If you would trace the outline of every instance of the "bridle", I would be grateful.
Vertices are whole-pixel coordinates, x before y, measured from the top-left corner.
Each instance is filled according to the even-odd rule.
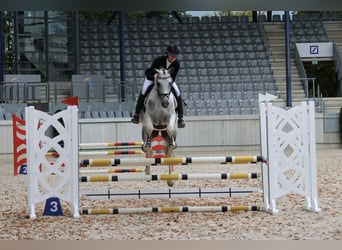
[[[166,98],[169,99],[172,89],[171,86],[169,92],[167,93],[161,93],[160,88],[161,83],[158,81],[161,80],[169,79],[172,78],[168,75],[166,76],[160,77],[158,76],[156,83],[156,87],[158,96],[162,99]],[[169,85],[171,85],[171,81],[169,81]]]

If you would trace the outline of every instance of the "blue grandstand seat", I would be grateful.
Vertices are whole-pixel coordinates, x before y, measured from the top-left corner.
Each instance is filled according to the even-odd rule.
[[[233,93],[234,99],[239,100],[244,98],[244,91],[243,90],[237,90]],[[242,83],[241,85],[241,89],[242,89]]]
[[[274,14],[272,18],[273,22],[280,22],[281,20],[281,16],[278,14]]]
[[[132,116],[131,112],[127,110],[123,110],[125,111],[122,111],[122,117],[123,117],[127,118]]]
[[[227,108],[221,109],[221,115],[231,115],[232,113],[231,114],[231,109],[229,107],[225,107]]]
[[[230,16],[221,16],[220,19],[221,23],[231,22],[230,21]]]
[[[97,111],[91,111],[91,118],[99,118],[100,116],[99,117],[99,112]]]
[[[211,21],[210,20],[209,16],[202,16],[200,20],[201,23],[203,24],[207,24]]]
[[[266,22],[267,20],[266,15],[262,14],[261,13],[258,17],[258,21],[261,22]]]
[[[233,98],[225,98],[227,99],[223,99],[218,102],[219,107],[222,109],[228,108],[229,106],[228,102],[230,101],[227,101]]]
[[[229,103],[229,106],[235,108],[236,107],[240,107],[240,104],[238,99],[230,99],[228,103]]]
[[[242,67],[240,71],[243,78],[244,75],[245,76],[246,76],[250,75],[250,71],[249,67],[243,67],[243,69]]]
[[[251,107],[250,99],[244,98],[242,98],[241,101],[240,106],[246,108],[247,107]]]
[[[230,16],[230,22],[239,22],[239,16]]]
[[[240,75],[240,69],[237,67],[233,67],[235,68],[230,68],[230,75],[234,76],[239,75]]]
[[[177,33],[176,44],[182,44],[182,66],[178,78],[183,93],[186,99],[195,98],[200,93],[207,98],[232,98],[234,91],[232,87],[232,80],[241,84],[241,80],[248,79],[251,69],[257,68],[258,63],[266,61],[261,73],[272,76],[261,34],[257,23],[250,22],[247,17],[229,16],[214,16],[209,18],[188,17],[184,19],[182,25],[169,18],[156,22],[157,19],[143,18],[129,19],[126,33],[128,38],[125,42],[126,58],[126,75],[127,81],[134,82],[141,81],[146,66],[150,64],[156,54],[163,52],[163,44],[169,43],[169,38]],[[119,52],[118,27],[113,27],[102,24],[100,27],[94,25],[90,28],[82,26],[80,37],[83,42],[82,45],[87,47],[81,49],[81,58],[83,65],[89,63],[88,72],[98,71],[105,75],[113,81],[120,81],[119,73],[120,67],[120,56]],[[207,83],[212,89],[202,89],[193,93],[189,86],[201,82]],[[225,95],[224,90],[229,91],[231,95]],[[92,32],[93,27],[97,27],[96,32]],[[94,45],[90,45],[94,41]]]
[[[186,116],[197,116],[198,114],[196,109],[194,108],[189,108],[187,107],[185,111],[186,111]]]
[[[197,109],[203,109],[207,108],[207,101],[202,99],[200,99],[196,101],[196,105]]]
[[[232,97],[233,85],[234,84],[228,83],[226,84],[224,84],[223,87],[223,96],[226,98],[230,98]]]
[[[255,113],[253,110],[254,109],[250,106],[246,107],[243,107],[241,110],[242,114],[247,115],[251,115]]]
[[[221,100],[223,97],[222,91],[212,91],[211,94],[212,97],[210,98],[216,100]]]
[[[184,86],[188,86],[189,85],[182,84],[181,90],[182,94],[182,98],[185,100],[189,99],[190,97],[189,90],[190,88],[185,91],[184,90]]]
[[[82,119],[83,118],[88,119],[92,118],[91,113],[90,111],[83,111]]]
[[[229,70],[229,69],[226,64],[226,67],[221,66],[223,67],[219,68],[219,70],[221,77],[226,77],[230,75]],[[227,62],[222,62],[221,61],[222,65],[225,65],[226,63]]]
[[[214,99],[210,99],[208,103],[208,107],[211,109],[218,109],[218,101]]]
[[[254,83],[252,82],[245,81],[247,82],[244,82],[245,91],[254,91]]]
[[[215,109],[209,109],[209,115],[220,115],[219,109],[217,108]]]
[[[114,118],[115,117],[114,112],[115,111],[107,111],[106,114],[107,112],[107,117],[110,118]]]
[[[191,23],[193,24],[198,24],[200,22],[200,18],[197,16],[192,16],[191,19]],[[196,25],[192,25],[194,26]]]
[[[205,116],[209,115],[209,111],[207,107],[206,108],[198,109],[197,110],[197,115],[200,116]]]
[[[191,100],[197,100],[201,99],[201,95],[200,92],[191,92],[189,96]]]
[[[122,118],[123,117],[122,112],[122,111],[117,110],[115,111],[114,112],[114,116],[117,118]]]
[[[249,17],[245,15],[241,16],[240,17],[240,22],[249,22]]]
[[[231,108],[231,114],[234,115],[241,115],[242,113],[242,111],[240,107],[239,106]]]
[[[254,90],[254,83],[253,85],[253,90],[246,90],[244,94],[245,94],[245,98],[249,99],[251,100],[256,98],[256,92]]]

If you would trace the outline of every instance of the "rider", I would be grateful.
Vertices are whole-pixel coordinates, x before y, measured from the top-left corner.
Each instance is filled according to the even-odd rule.
[[[147,94],[152,89],[154,77],[156,73],[155,69],[162,67],[170,71],[171,76],[173,81],[172,86],[172,92],[176,98],[177,102],[177,106],[176,110],[178,114],[178,128],[185,128],[185,123],[183,117],[184,113],[183,104],[181,96],[180,91],[175,81],[180,65],[179,61],[177,60],[177,56],[180,52],[180,49],[175,45],[171,45],[167,47],[165,55],[159,56],[154,59],[151,65],[145,72],[145,78],[144,83],[136,104],[135,113],[131,120],[133,123],[138,124],[139,122],[139,115],[144,105],[144,101]]]

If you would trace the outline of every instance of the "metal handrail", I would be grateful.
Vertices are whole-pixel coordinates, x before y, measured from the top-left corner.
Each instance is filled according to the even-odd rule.
[[[304,89],[306,98],[307,97],[309,97],[309,88],[307,78],[307,76],[303,63],[299,54],[298,48],[296,46],[295,53],[295,58],[297,67],[299,74],[300,77],[304,79],[302,81],[301,79]]]

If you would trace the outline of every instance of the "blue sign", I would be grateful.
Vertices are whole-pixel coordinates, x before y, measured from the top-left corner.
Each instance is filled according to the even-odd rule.
[[[63,216],[63,213],[61,205],[59,198],[55,197],[50,197],[52,198],[48,198],[45,205],[44,214],[42,215],[47,216]]]
[[[26,175],[27,173],[27,166],[28,165],[25,164],[21,165],[21,166],[19,170],[19,174]]]
[[[318,45],[310,45],[310,54],[319,54],[319,49]]]

